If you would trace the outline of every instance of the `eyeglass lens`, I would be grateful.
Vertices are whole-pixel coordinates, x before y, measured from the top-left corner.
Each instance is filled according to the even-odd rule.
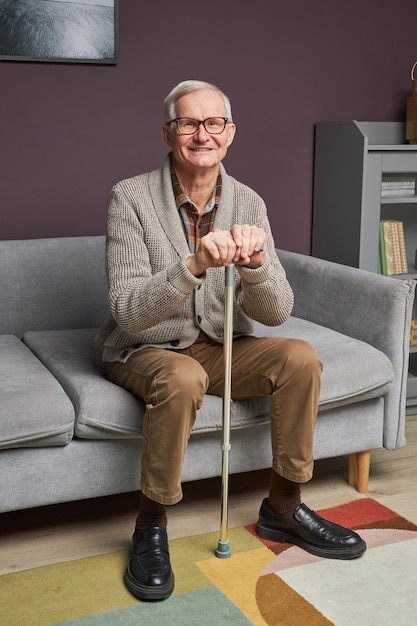
[[[206,131],[210,134],[219,134],[223,132],[226,125],[227,119],[220,117],[215,117],[211,118],[207,118],[205,121],[201,121],[191,118],[179,118],[176,120],[178,129],[180,133],[185,134],[193,134],[198,131],[200,124],[204,124],[203,125]]]

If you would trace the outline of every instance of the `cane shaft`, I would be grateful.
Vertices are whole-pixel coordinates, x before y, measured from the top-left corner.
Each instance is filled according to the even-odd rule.
[[[222,438],[222,480],[220,541],[223,545],[227,543],[228,521],[228,491],[229,471],[230,433],[231,384],[232,353],[233,339],[233,295],[234,273],[234,264],[232,263],[225,268],[226,273],[225,278],[225,309],[224,332],[224,346],[223,350],[224,360],[224,382],[223,405]]]

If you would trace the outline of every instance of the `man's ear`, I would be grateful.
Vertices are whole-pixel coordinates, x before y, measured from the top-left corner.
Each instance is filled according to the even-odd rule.
[[[236,132],[236,126],[234,123],[230,123],[227,127],[228,137],[227,143],[227,147],[229,147],[232,143],[234,139]]]
[[[171,147],[171,142],[169,126],[166,124],[164,124],[162,128],[162,132],[165,143],[170,147]]]

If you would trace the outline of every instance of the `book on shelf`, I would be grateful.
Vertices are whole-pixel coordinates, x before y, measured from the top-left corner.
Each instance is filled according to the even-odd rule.
[[[397,226],[399,241],[400,250],[401,266],[401,274],[408,274],[408,266],[406,249],[405,242],[404,229],[404,225],[402,221],[397,221]]]
[[[381,183],[381,197],[405,197],[414,196],[416,192],[416,177],[413,175],[383,175]]]
[[[384,220],[380,222],[380,237],[379,254],[378,269],[380,273],[385,275],[406,274],[408,271],[408,267],[406,253],[403,222],[398,220]]]
[[[417,319],[412,318],[411,322],[410,337],[410,345],[413,346],[417,346]],[[414,368],[412,365],[412,362],[410,362],[410,369],[413,376],[416,376],[417,372],[417,368],[414,364]]]
[[[381,192],[381,197],[411,197],[415,195],[415,188],[403,188],[383,189],[382,187]]]

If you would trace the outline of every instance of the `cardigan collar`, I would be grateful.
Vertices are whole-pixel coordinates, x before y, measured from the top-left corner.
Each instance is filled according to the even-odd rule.
[[[170,157],[168,154],[162,167],[150,173],[149,183],[154,209],[157,215],[163,230],[178,253],[180,257],[189,256],[189,251],[180,216],[177,209],[171,180],[170,163]],[[223,164],[220,164],[220,171],[222,178],[222,192],[213,227],[223,230],[229,230],[232,226],[232,190],[231,179],[227,174]]]

